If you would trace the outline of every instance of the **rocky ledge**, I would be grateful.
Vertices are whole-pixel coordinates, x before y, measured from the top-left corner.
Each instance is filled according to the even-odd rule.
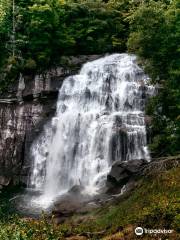
[[[14,82],[9,88],[9,89],[0,96],[0,189],[4,186],[15,185],[20,183],[27,184],[27,178],[31,166],[30,147],[34,139],[41,133],[43,126],[53,115],[56,109],[56,102],[59,90],[65,77],[70,75],[77,74],[82,64],[88,61],[95,60],[101,56],[95,55],[91,55],[89,56],[64,57],[64,63],[59,67],[54,68],[40,74],[34,75],[19,75],[19,80]]]
[[[103,192],[96,196],[88,196],[87,194],[83,195],[83,189],[79,186],[74,186],[69,192],[69,193],[59,199],[56,203],[52,212],[54,219],[55,223],[58,224],[65,222],[72,216],[79,216],[79,221],[83,220],[85,213],[88,217],[88,213],[90,213],[95,209],[100,209],[104,206],[108,205],[112,205],[114,203],[120,202],[129,197],[138,186],[140,181],[145,177],[152,177],[174,168],[178,167],[180,163],[180,155],[174,157],[170,157],[154,158],[151,162],[147,162],[143,160],[135,160],[133,164],[132,161],[126,162],[115,162],[107,178],[107,185]]]

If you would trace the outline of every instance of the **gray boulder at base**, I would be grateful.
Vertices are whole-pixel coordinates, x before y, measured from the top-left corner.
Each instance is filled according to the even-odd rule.
[[[138,160],[122,161],[117,161],[113,163],[111,170],[107,177],[107,183],[113,185],[123,186],[124,185],[129,181],[136,175],[138,175],[138,173],[142,171],[143,168],[147,163],[148,162],[142,159],[136,159]]]

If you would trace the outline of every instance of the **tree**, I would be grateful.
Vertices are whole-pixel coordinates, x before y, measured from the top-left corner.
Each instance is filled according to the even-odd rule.
[[[135,10],[129,18],[131,33],[128,42],[129,51],[135,52],[143,59],[146,64],[146,69],[151,76],[154,83],[160,84],[161,88],[159,93],[150,103],[148,109],[149,114],[153,115],[153,139],[152,150],[157,154],[174,154],[179,151],[180,133],[180,119],[179,115],[180,109],[180,87],[179,83],[180,75],[180,10],[179,0],[175,0],[170,3],[166,4],[162,1],[149,1],[142,4]]]

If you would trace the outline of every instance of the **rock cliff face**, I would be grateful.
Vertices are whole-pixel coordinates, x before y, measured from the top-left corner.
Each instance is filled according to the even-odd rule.
[[[97,59],[100,56],[95,55],[91,56],[83,56],[66,58],[66,62],[63,67],[58,67],[58,68],[49,70],[41,74],[33,76],[23,76],[20,74],[19,80],[8,89],[8,91],[1,96],[0,103],[0,189],[2,186],[15,185],[21,183],[27,183],[27,178],[31,165],[31,161],[29,154],[30,147],[33,141],[41,131],[44,123],[48,121],[54,113],[56,108],[56,102],[58,94],[58,91],[61,86],[63,79],[69,75],[77,73],[81,65],[86,62]]]

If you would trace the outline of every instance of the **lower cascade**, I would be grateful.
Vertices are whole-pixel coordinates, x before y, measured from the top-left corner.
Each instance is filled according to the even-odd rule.
[[[113,54],[85,64],[78,75],[72,76],[65,79],[59,92],[56,113],[50,122],[45,125],[43,132],[33,144],[31,150],[33,161],[32,171],[29,186],[42,193],[40,202],[54,200],[59,195],[66,192],[75,185],[81,185],[85,191],[91,194],[97,193],[104,185],[107,175],[113,162],[117,160],[124,161],[143,159],[150,160],[147,146],[144,110],[148,96],[152,95],[153,89],[149,82],[149,78],[137,64],[136,56],[125,54]]]

